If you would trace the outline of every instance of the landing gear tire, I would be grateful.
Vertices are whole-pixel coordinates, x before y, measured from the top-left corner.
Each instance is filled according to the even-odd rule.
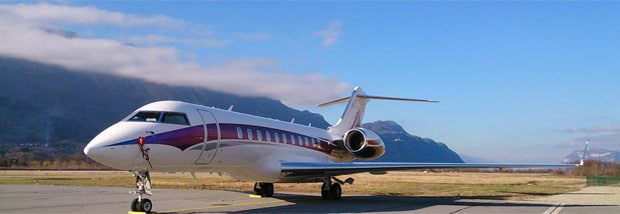
[[[273,183],[262,183],[262,196],[265,197],[273,197],[274,192],[274,188]]]
[[[136,198],[132,201],[131,206],[131,211],[144,212],[151,212],[153,205],[150,199],[142,199],[141,203],[138,198]]]
[[[330,189],[329,192],[329,199],[332,200],[339,200],[341,199],[341,195],[342,191],[341,186],[339,183],[336,183],[332,184]]]
[[[143,199],[142,202],[139,203],[140,209],[140,211],[147,212],[151,212],[152,208],[152,202],[148,199]]]
[[[260,183],[256,182],[254,186],[254,192],[256,195],[260,195],[263,197],[273,197],[274,189],[273,183]]]
[[[331,183],[331,181],[332,177],[326,177],[321,188],[321,198],[324,200],[340,200],[342,192],[341,185],[340,183]]]
[[[139,211],[140,207],[139,205],[139,201],[138,198],[135,198],[132,202],[130,207],[131,209],[131,211]]]
[[[136,190],[132,192],[139,196],[133,200],[131,204],[131,211],[146,212],[151,212],[153,205],[150,199],[145,198],[145,195],[152,195],[150,177],[149,172],[145,170],[134,170],[130,171],[136,176]]]
[[[321,188],[321,198],[324,200],[329,200],[330,198],[330,188],[326,188],[327,185],[324,182]]]

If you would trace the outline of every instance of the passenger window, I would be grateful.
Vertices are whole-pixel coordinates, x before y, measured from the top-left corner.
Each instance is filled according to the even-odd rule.
[[[271,141],[271,136],[269,131],[266,131],[265,135],[266,133],[266,141],[272,142]]]
[[[252,130],[251,129],[247,129],[248,139],[250,140],[254,139],[253,138]]]
[[[237,127],[237,135],[239,139],[242,139],[243,137],[243,133],[241,128],[239,127]]]
[[[161,112],[142,111],[137,113],[134,116],[129,119],[129,121],[134,121],[153,122],[157,122],[160,116]]]
[[[292,135],[290,135],[291,143],[292,144],[294,145],[295,143],[295,137]]]
[[[304,141],[306,146],[309,147],[310,146],[308,137],[304,137]]]
[[[282,142],[286,144],[287,142],[287,138],[286,134],[283,133],[282,136]]]
[[[280,142],[280,138],[278,133],[274,133],[275,142],[278,143]]]
[[[258,141],[262,141],[262,134],[261,130],[256,130],[257,139]]]
[[[175,112],[164,112],[162,119],[162,122],[165,123],[175,124],[184,125],[190,125],[186,115],[187,114]]]

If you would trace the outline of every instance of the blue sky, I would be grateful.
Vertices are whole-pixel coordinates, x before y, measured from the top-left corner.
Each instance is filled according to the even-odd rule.
[[[590,137],[593,147],[620,150],[619,84],[620,80],[620,2],[309,2],[271,2],[167,1],[143,2],[106,1],[10,2],[0,3],[0,31],[10,32],[0,36],[0,54],[16,56],[78,68],[84,68],[174,85],[201,86],[242,95],[269,96],[295,107],[323,114],[329,122],[335,123],[345,106],[314,108],[312,104],[348,95],[354,86],[361,86],[368,94],[441,100],[441,103],[413,103],[370,101],[364,121],[395,120],[412,134],[441,141],[459,153],[499,162],[557,162],[573,150],[582,149],[584,140]],[[41,27],[74,31],[80,39],[57,38],[40,32]]]

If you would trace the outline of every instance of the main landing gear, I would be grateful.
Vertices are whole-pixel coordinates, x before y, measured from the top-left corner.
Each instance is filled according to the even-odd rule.
[[[353,178],[348,178],[344,181],[340,180],[335,177],[330,176],[326,176],[324,179],[323,184],[321,188],[321,198],[324,200],[340,200],[342,196],[342,192],[341,185],[345,184],[346,183],[351,184],[355,181],[354,180]],[[336,182],[332,183],[332,181],[333,180]]]
[[[263,197],[272,197],[274,192],[274,188],[273,183],[264,183],[256,182],[254,185],[254,193]]]
[[[144,197],[144,195],[152,195],[152,189],[149,172],[145,170],[134,170],[130,171],[136,176],[136,190],[132,192],[139,196],[133,200],[131,204],[131,211],[147,212],[151,211],[153,206],[152,201]]]
[[[321,188],[321,198],[324,200],[340,200],[342,196],[342,190],[341,185],[348,184],[352,184],[355,180],[352,178],[348,178],[343,181],[335,177],[330,176],[326,176],[323,181],[323,184]],[[255,195],[259,195],[263,197],[273,197],[274,189],[273,183],[266,183],[256,182],[254,185],[254,191]]]

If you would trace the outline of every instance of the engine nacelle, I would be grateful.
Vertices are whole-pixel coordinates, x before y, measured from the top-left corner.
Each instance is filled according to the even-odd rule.
[[[375,159],[381,156],[385,153],[385,146],[383,142],[379,136],[375,133],[370,130],[362,128],[354,128],[345,133],[343,141],[344,141],[344,145],[347,151],[354,155],[357,159],[370,160]]]

